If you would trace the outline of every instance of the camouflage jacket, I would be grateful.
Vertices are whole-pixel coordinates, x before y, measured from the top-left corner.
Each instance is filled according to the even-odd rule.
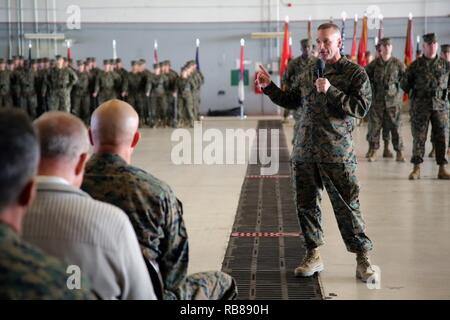
[[[162,74],[160,75],[153,75],[152,80],[152,95],[156,95],[157,96],[166,94],[168,87],[168,79],[166,75]]]
[[[401,82],[405,75],[405,66],[399,59],[392,57],[386,62],[380,57],[374,60],[365,68],[372,85],[373,95],[373,107],[401,107],[403,102],[403,91],[401,88]]]
[[[179,98],[180,97],[185,97],[183,98],[191,97],[192,95],[193,90],[193,86],[192,82],[185,78],[180,77],[177,79],[176,86]]]
[[[292,157],[293,161],[327,163],[342,163],[351,162],[356,163],[356,157],[354,151],[352,134],[355,124],[355,118],[362,118],[366,116],[370,107],[372,96],[370,82],[364,69],[344,57],[334,64],[327,64],[323,76],[328,79],[331,85],[326,94],[317,92],[315,85],[317,77],[317,69],[312,65],[305,69],[298,75],[299,89],[292,90],[285,92],[272,83],[263,90],[275,104],[290,109],[303,108],[302,118],[298,126],[299,131],[296,136]]]
[[[25,70],[19,75],[20,91],[21,95],[25,95],[28,96],[32,95],[36,95],[37,91],[37,84],[39,75],[38,72],[31,70],[27,69],[29,70]]]
[[[168,95],[172,95],[175,91],[176,93],[176,84],[178,76],[178,75],[174,70],[170,69],[169,73],[167,73],[168,82],[167,89],[168,89],[167,93]]]
[[[52,68],[54,69],[49,70],[44,80],[43,85],[42,94],[45,95],[47,91],[51,92],[70,91],[75,84],[78,80],[77,74],[68,68],[64,68],[60,69],[56,68]]]
[[[191,76],[189,78],[192,83],[192,87],[194,92],[195,92],[199,91],[201,87],[204,83],[204,77],[202,73],[198,70],[195,70]]]
[[[40,250],[22,240],[17,233],[13,231],[10,227],[4,224],[0,224],[0,300],[8,299],[21,300],[76,300],[95,299],[95,297],[89,290],[89,286],[82,278],[81,289],[70,290],[67,286],[67,281],[70,275],[66,271],[66,267],[56,259],[45,254]]]
[[[448,95],[449,85],[450,63],[443,59],[437,56],[433,59],[429,59],[423,56],[417,59],[407,68],[405,77],[402,82],[402,86],[405,92],[409,93],[411,98],[411,108],[430,108],[433,110],[444,110],[448,109]]]
[[[289,89],[293,87],[297,87],[301,84],[298,83],[298,76],[302,71],[304,69],[309,67],[313,67],[316,65],[318,58],[311,56],[305,59],[302,55],[289,62],[287,69],[283,77],[283,84],[285,87],[285,89]]]
[[[158,263],[166,290],[177,288],[186,275],[188,266],[188,242],[186,230],[182,215],[183,215],[182,205],[168,185],[143,170],[127,164],[119,155],[105,154],[94,154],[87,164],[82,189],[96,199],[113,204],[126,212],[136,232],[145,259]]]
[[[89,74],[86,72],[81,72],[77,71],[78,81],[74,87],[72,93],[76,96],[84,96],[89,94]]]
[[[101,92],[114,92],[116,88],[117,83],[121,81],[120,75],[114,71],[107,72],[103,71],[101,71],[96,78],[95,83],[95,87],[94,92],[98,93]]]
[[[0,95],[2,95],[2,96],[11,94],[11,87],[12,75],[11,71],[7,70],[3,70],[5,71],[0,71]]]
[[[147,93],[147,91],[145,91],[146,81],[144,77],[143,73],[135,73],[131,72],[127,74],[126,79],[126,84],[125,91],[131,96],[143,95]]]

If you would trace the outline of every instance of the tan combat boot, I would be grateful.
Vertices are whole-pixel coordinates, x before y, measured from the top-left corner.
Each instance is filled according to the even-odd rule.
[[[371,151],[368,156],[368,161],[371,162],[375,162],[377,158],[376,159],[376,154],[377,150],[375,149],[371,149]]]
[[[397,151],[396,154],[396,161],[399,162],[404,162],[406,161],[402,153],[402,151]]]
[[[375,270],[373,269],[369,259],[367,255],[368,254],[364,252],[362,253],[357,253],[356,260],[357,260],[356,275],[357,278],[362,280],[363,282],[367,282],[367,280],[375,275]]]
[[[294,273],[296,277],[308,277],[313,276],[316,272],[320,272],[324,270],[324,265],[321,259],[319,252],[317,248],[310,250],[308,250],[306,255],[303,260],[303,261],[300,266],[295,269]]]
[[[414,165],[413,171],[411,172],[409,176],[409,180],[415,180],[420,179],[420,165]]]
[[[450,180],[450,172],[447,171],[445,165],[441,165],[439,166],[438,179]]]
[[[393,158],[393,153],[390,151],[389,146],[390,145],[386,144],[384,146],[383,157],[386,158]]]

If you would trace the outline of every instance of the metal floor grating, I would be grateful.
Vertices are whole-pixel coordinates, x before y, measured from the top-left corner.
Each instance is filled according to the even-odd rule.
[[[294,278],[293,270],[297,267],[305,252],[295,208],[290,172],[289,153],[281,121],[277,120],[258,121],[258,129],[279,129],[279,171],[275,177],[266,177],[260,176],[260,165],[249,164],[242,188],[239,204],[231,236],[221,269],[235,278],[238,288],[239,294],[238,298],[242,300],[286,300],[323,299],[319,282],[318,276],[307,278]],[[267,148],[271,147],[269,138]]]

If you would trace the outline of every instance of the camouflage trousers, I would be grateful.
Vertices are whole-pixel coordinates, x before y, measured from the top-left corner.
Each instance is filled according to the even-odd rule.
[[[166,95],[164,94],[160,94],[156,95],[151,96],[151,105],[153,109],[154,107],[155,125],[158,126],[164,126],[166,122],[166,116],[168,107],[167,106],[167,102]]]
[[[14,106],[13,105],[12,97],[8,94],[4,95],[0,95],[0,108],[10,107]]]
[[[48,107],[49,111],[62,111],[69,112],[71,111],[71,107],[70,94],[69,90],[63,90],[61,91],[57,90],[59,91],[54,91],[49,94],[48,103]]]
[[[367,140],[371,149],[378,150],[380,147],[380,134],[383,129],[383,141],[389,141],[389,134],[392,134],[392,141],[395,151],[403,151],[403,141],[400,134],[401,126],[401,107],[391,107],[387,108],[382,106],[375,106],[370,109],[368,120],[368,125]]]
[[[90,120],[90,98],[88,94],[88,93],[83,94],[79,94],[73,95],[72,104],[72,113],[78,117],[87,125],[89,124]]]
[[[411,128],[413,139],[413,146],[411,163],[416,164],[422,164],[425,151],[425,144],[427,139],[428,125],[431,123],[432,140],[434,145],[436,157],[436,161],[438,165],[442,165],[447,164],[446,153],[449,137],[449,114],[448,110],[431,110],[424,106],[421,106],[421,108],[412,106],[410,111],[411,119]]]
[[[192,96],[179,96],[178,101],[178,119],[178,123],[182,126],[186,126],[193,127],[195,119],[193,107],[193,100]]]
[[[190,275],[185,278],[182,284],[175,289],[171,290],[165,290],[164,295],[164,300],[234,300],[237,296],[237,288],[234,279],[226,273],[217,271],[215,272],[203,272]]]
[[[360,210],[359,197],[359,186],[355,173],[356,167],[356,163],[315,163],[293,162],[292,166],[297,214],[306,244],[308,250],[321,246],[324,242],[323,238],[322,219],[322,214],[320,206],[321,200],[321,192],[325,186],[331,201],[340,232],[348,251],[353,253],[370,251],[372,248],[372,243],[365,233],[365,224]]]
[[[146,106],[145,107],[146,98],[143,96],[139,94],[129,94],[127,97],[127,103],[128,103],[135,109],[139,116],[139,121],[141,126],[143,122],[147,123],[147,120],[146,120],[148,116],[145,112]]]
[[[117,98],[116,93],[114,90],[101,90],[98,95],[98,106],[99,106],[105,102],[111,100],[111,99],[115,99]]]
[[[36,94],[30,94],[28,95],[22,95],[20,98],[20,105],[22,110],[23,110],[29,115],[30,119],[35,119],[37,115],[37,106],[38,106]]]
[[[193,94],[193,113],[195,121],[199,121],[200,119],[200,106],[201,102],[200,91],[194,91]]]
[[[167,102],[166,119],[166,125],[172,127],[176,127],[177,125],[177,109],[176,100],[174,96],[170,93],[171,94],[168,94],[166,98]]]

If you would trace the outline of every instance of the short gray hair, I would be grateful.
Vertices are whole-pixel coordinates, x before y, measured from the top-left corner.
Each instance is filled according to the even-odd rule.
[[[34,125],[38,133],[39,140],[42,158],[61,158],[73,160],[83,153],[87,152],[89,149],[89,140],[86,126],[84,124],[80,119],[68,113],[60,112],[47,112],[35,121]]]

